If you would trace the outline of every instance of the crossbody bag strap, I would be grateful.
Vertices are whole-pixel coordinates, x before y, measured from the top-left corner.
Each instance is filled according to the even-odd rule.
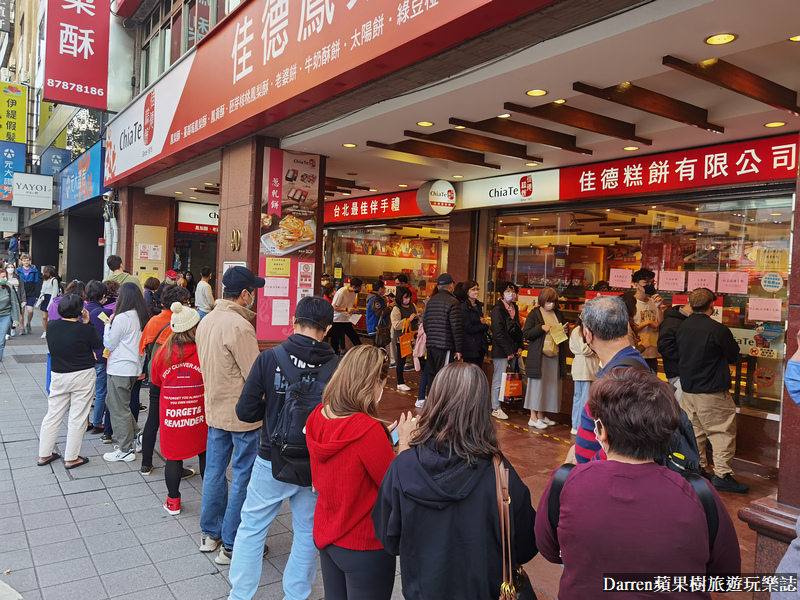
[[[557,538],[557,532],[560,514],[560,495],[569,473],[576,466],[572,464],[563,464],[556,472],[553,478],[548,499],[548,521],[555,537]]]
[[[501,455],[494,455],[493,462],[495,473],[497,500],[501,531],[503,581],[499,598],[503,600],[511,600],[517,597],[514,587],[513,567],[511,559],[511,544],[510,515],[509,474],[503,463]]]
[[[719,514],[714,495],[709,488],[708,484],[705,479],[693,473],[686,476],[686,479],[690,482],[702,505],[705,513],[707,523],[709,538],[709,551],[712,552],[719,525]]]

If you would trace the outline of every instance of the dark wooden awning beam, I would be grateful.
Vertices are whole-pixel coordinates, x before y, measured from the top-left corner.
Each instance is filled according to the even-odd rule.
[[[360,186],[356,185],[356,181],[332,177],[325,177],[325,184],[327,188],[346,188],[364,191],[369,191],[370,187]]]
[[[438,159],[446,160],[459,163],[475,165],[499,170],[502,166],[486,163],[484,154],[475,152],[412,140],[405,140],[400,142],[392,144],[385,144],[373,141],[367,141],[366,144],[369,147]]]
[[[639,87],[629,82],[603,89],[594,87],[580,82],[575,82],[572,87],[575,91],[675,121],[717,133],[724,134],[724,128],[708,122],[708,111],[703,108]]]
[[[534,162],[544,162],[542,158],[529,155],[526,146],[462,131],[450,129],[428,134],[408,130],[404,131],[404,135],[411,138],[456,146],[458,147],[512,157]]]
[[[473,122],[455,118],[448,119],[450,124],[497,135],[549,146],[581,154],[591,155],[593,151],[578,147],[574,136],[522,123],[506,118],[496,117],[477,122]]]
[[[800,108],[797,103],[797,93],[793,90],[720,59],[712,59],[696,63],[690,63],[670,55],[662,57],[662,63],[671,68],[690,75],[771,106],[785,111],[795,116],[800,116]]]
[[[635,125],[630,123],[569,106],[565,104],[550,103],[534,107],[528,107],[507,101],[504,105],[505,110],[511,111],[596,133],[620,139],[634,141],[646,145],[652,145],[652,140],[637,136],[635,132]]]

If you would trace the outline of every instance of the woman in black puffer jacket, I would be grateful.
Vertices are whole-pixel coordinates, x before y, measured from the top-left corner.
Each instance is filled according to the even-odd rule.
[[[462,357],[465,362],[481,366],[488,349],[487,332],[489,327],[483,315],[483,303],[477,300],[479,289],[478,283],[472,279],[459,284],[454,292],[457,299],[461,302],[462,324]]]

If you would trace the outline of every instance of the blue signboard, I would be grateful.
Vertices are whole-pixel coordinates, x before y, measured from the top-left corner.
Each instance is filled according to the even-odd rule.
[[[26,145],[21,143],[8,142],[0,141],[0,154],[2,158],[3,170],[2,185],[0,185],[0,200],[9,201],[13,200],[13,172],[25,172]]]
[[[59,185],[59,200],[60,210],[66,209],[102,194],[108,190],[102,184],[103,180],[104,148],[103,142],[101,141],[94,145],[76,160],[63,169],[58,175]]]
[[[40,173],[46,175],[56,175],[71,162],[71,151],[63,149],[50,147],[41,155],[41,166]]]

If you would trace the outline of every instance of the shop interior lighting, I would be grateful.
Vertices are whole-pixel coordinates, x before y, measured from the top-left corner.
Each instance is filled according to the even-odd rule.
[[[402,188],[406,188],[409,186],[406,184],[398,184],[398,187]]]
[[[341,145],[346,148],[353,148],[357,147],[357,144],[351,143],[345,143]]]
[[[418,126],[425,127],[430,127],[434,126],[434,123],[429,121],[420,121],[416,123]]]
[[[462,175],[452,175],[453,178],[459,179],[465,177]]]
[[[189,199],[194,200],[198,199],[196,198],[198,197],[190,196]]]
[[[540,97],[545,95],[548,93],[546,90],[538,89],[527,90],[526,95],[533,97]]]
[[[533,167],[538,166],[539,163],[533,162],[529,162],[524,164],[526,165],[524,166]]]
[[[205,182],[207,183],[204,183],[205,186],[209,186],[212,187],[216,184]]]
[[[656,209],[657,207],[657,205],[652,205],[651,207],[652,209]]]
[[[183,192],[181,191],[176,191],[175,194],[183,194]]]
[[[350,193],[348,192],[344,192],[343,191],[342,196],[350,196]]]
[[[623,150],[628,151],[634,151],[639,150],[639,147],[637,146],[627,146],[623,148]]]
[[[800,35],[796,36],[794,36],[789,38],[789,41],[796,42],[800,42]]]
[[[623,230],[619,228],[615,228],[614,231],[621,231]]]
[[[458,125],[453,128],[457,129],[466,129],[466,127],[464,126]]]
[[[370,188],[369,191],[370,192],[377,192],[378,190],[374,188]]]
[[[783,214],[779,213],[771,213],[770,216],[780,216]]]
[[[786,124],[785,122],[775,121],[776,122],[771,122],[765,123],[764,127],[770,128],[784,127]]]
[[[530,221],[539,221],[540,219],[535,217],[531,217]]]
[[[554,101],[555,104],[562,104],[566,103],[566,99],[559,99]]]
[[[198,188],[194,187],[193,187],[188,188],[192,191],[197,191]]]
[[[723,33],[710,36],[704,40],[706,44],[713,45],[722,45],[727,44],[734,41],[738,37],[736,34],[728,33]]]
[[[606,212],[610,212],[612,210],[610,209],[606,209]]]
[[[503,118],[503,119],[512,117],[510,116],[512,115],[508,113],[505,113],[498,115],[498,118]]]

